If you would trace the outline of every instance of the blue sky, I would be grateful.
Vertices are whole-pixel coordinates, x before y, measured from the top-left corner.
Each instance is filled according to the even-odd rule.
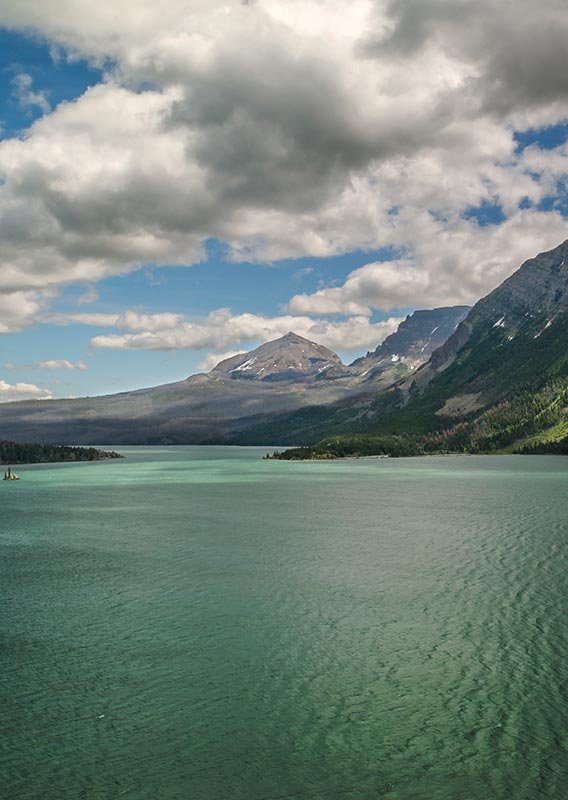
[[[544,2],[538,15],[528,2],[496,12],[489,2],[465,3],[462,21],[451,14],[451,4],[424,1],[419,13],[409,0],[394,6],[357,0],[348,12],[340,2],[184,3],[167,0],[159,11],[149,4],[97,5],[58,0],[47,8],[7,1],[0,6],[0,233],[4,243],[0,284],[0,400],[113,392],[181,379],[227,353],[248,349],[293,329],[351,359],[376,346],[412,309],[474,302],[510,274],[524,260],[565,240],[568,90],[563,68],[566,37],[547,41],[548,31],[568,25],[554,2]]]

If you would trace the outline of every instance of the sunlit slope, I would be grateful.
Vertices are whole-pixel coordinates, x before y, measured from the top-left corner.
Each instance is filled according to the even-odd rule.
[[[568,452],[568,246],[566,242],[555,249],[528,261],[509,279],[475,306],[450,339],[412,376],[381,396],[366,399],[356,404],[343,403],[329,409],[307,409],[286,419],[288,430],[293,432],[289,442],[310,443],[332,435],[351,434],[379,435],[392,434],[413,437],[415,446],[426,450],[540,452]]]

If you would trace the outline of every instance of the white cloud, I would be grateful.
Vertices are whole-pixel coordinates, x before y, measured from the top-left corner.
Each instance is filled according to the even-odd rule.
[[[34,368],[38,368],[54,370],[56,369],[79,370],[83,371],[87,369],[87,365],[82,361],[72,362],[66,359],[49,359],[51,360],[37,361],[30,365]]]
[[[125,331],[138,331],[142,330],[152,333],[156,333],[168,330],[175,330],[181,327],[184,323],[184,319],[183,315],[174,313],[165,313],[145,314],[132,311],[127,311],[119,316],[115,324],[118,329]]]
[[[202,371],[207,372],[214,368],[218,364],[226,359],[231,358],[242,353],[244,351],[233,350],[223,353],[217,353],[213,352],[204,357],[197,365],[197,369]]]
[[[61,105],[51,114],[35,122],[25,139],[13,139],[0,142],[0,175],[5,179],[0,191],[0,232],[3,242],[0,290],[4,292],[39,290],[69,282],[95,281],[107,276],[124,273],[143,263],[155,262],[177,264],[194,263],[202,254],[198,237],[171,230],[171,215],[180,199],[179,190],[169,201],[167,196],[175,177],[186,184],[188,193],[197,188],[189,172],[180,172],[183,161],[183,140],[175,133],[160,132],[160,117],[172,97],[156,92],[135,94],[119,87],[99,85],[75,102]]]
[[[314,272],[314,267],[306,267],[295,271],[292,275],[292,280],[301,280]]]
[[[26,73],[18,73],[12,80],[14,94],[22,108],[27,109],[37,108],[44,114],[48,114],[51,108],[45,91],[34,91],[32,88],[33,84],[33,80],[32,76]]]
[[[223,348],[234,347],[243,342],[265,342],[282,336],[291,330],[300,335],[334,349],[354,351],[377,346],[386,336],[395,331],[402,319],[390,318],[384,321],[373,323],[363,316],[352,317],[338,322],[313,319],[309,317],[287,315],[271,317],[248,313],[233,315],[229,309],[217,309],[204,319],[191,322],[182,320],[160,326],[160,319],[169,315],[138,315],[134,312],[128,312],[117,320],[116,328],[127,331],[122,320],[128,319],[128,333],[113,334],[97,336],[91,340],[91,346],[98,348],[156,350]]]
[[[46,388],[40,387],[34,384],[22,383],[20,382],[12,384],[0,379],[0,403],[32,399],[43,400],[52,399],[52,394],[50,390]]]
[[[24,137],[0,142],[0,234],[3,243],[0,293],[25,296],[41,304],[44,290],[71,282],[93,282],[149,264],[188,265],[203,258],[203,241],[212,237],[224,240],[236,260],[323,256],[390,245],[404,253],[390,268],[374,265],[349,278],[347,286],[292,301],[289,307],[308,314],[313,307],[357,315],[392,302],[399,305],[477,298],[516,265],[511,254],[558,244],[561,225],[554,212],[525,214],[517,208],[524,196],[536,203],[545,193],[556,192],[564,162],[559,153],[541,150],[518,157],[512,130],[551,124],[566,117],[568,93],[568,16],[559,0],[495,4],[494,0],[352,0],[256,0],[164,0],[160,4],[77,0],[0,0],[0,25],[40,33],[63,55],[86,56],[101,65],[112,63],[105,80],[73,102],[64,103],[34,123]],[[499,203],[508,219],[502,236],[459,219],[465,209],[485,203]],[[15,330],[35,317],[27,311],[5,320],[0,309],[0,331]],[[439,254],[428,247],[428,231],[434,235]],[[359,287],[370,284],[370,297],[363,296]],[[521,246],[509,237],[522,232]],[[34,94],[25,77],[21,89]],[[146,331],[156,341],[160,329]]]
[[[374,309],[388,310],[408,306],[428,308],[435,306],[473,303],[508,277],[522,262],[543,250],[550,249],[568,237],[568,222],[558,213],[541,213],[526,210],[500,225],[480,227],[474,222],[456,219],[450,224],[441,225],[428,213],[415,218],[415,248],[406,252],[404,257],[386,262],[373,262],[351,272],[342,286],[321,289],[312,294],[295,295],[288,304],[288,311],[298,314],[337,314],[356,313],[370,315]]]
[[[153,332],[175,328],[181,325],[184,321],[183,315],[169,312],[149,314],[128,310],[121,314],[93,313],[62,313],[51,315],[48,320],[58,325],[66,325],[74,323],[98,327],[115,327],[123,331],[136,331],[145,330],[149,332]]]
[[[99,294],[95,286],[89,286],[77,299],[77,303],[80,305],[90,304],[97,301],[99,298]]]
[[[61,313],[53,314],[46,318],[47,321],[57,325],[65,326],[74,323],[87,325],[95,327],[111,327],[115,326],[120,316],[119,314],[115,314],[92,312],[83,312],[79,313]]]
[[[0,334],[17,331],[36,322],[49,301],[53,296],[53,292],[17,291],[4,293],[0,292]]]

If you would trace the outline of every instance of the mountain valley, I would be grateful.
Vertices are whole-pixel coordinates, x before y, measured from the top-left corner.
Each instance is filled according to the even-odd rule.
[[[209,373],[193,375],[182,381],[152,388],[106,396],[44,401],[25,401],[0,404],[0,435],[12,440],[50,444],[220,444],[232,441],[245,429],[268,424],[274,417],[303,408],[326,406],[362,395],[373,397],[412,373],[413,366],[422,361],[454,330],[467,311],[464,307],[415,312],[373,352],[347,366],[332,351],[291,332],[252,351],[228,358],[216,365]]]

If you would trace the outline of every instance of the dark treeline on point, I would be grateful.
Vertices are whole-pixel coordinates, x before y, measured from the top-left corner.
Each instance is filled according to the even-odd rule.
[[[95,461],[124,457],[115,452],[99,450],[95,448],[31,444],[21,444],[0,439],[0,464],[26,464],[64,462]]]

